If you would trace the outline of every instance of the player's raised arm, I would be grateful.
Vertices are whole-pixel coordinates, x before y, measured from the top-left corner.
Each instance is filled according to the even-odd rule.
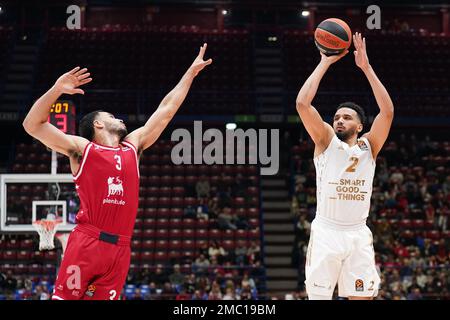
[[[198,55],[181,79],[179,83],[164,97],[157,109],[148,120],[145,125],[135,130],[125,137],[124,140],[133,143],[138,149],[138,153],[139,153],[151,146],[158,138],[174,116],[186,97],[194,79],[203,68],[212,63],[212,59],[205,60],[203,59],[207,46],[206,42],[200,48]]]
[[[328,145],[332,138],[334,132],[331,126],[324,122],[322,118],[318,112],[311,104],[317,92],[321,80],[331,64],[337,61],[347,54],[348,49],[339,55],[327,56],[321,53],[321,61],[299,91],[296,101],[296,107],[300,117],[308,133],[311,137],[315,144],[319,149]]]
[[[356,65],[364,72],[370,84],[380,111],[377,116],[376,116],[369,132],[363,135],[365,137],[370,141],[373,157],[375,158],[381,149],[388,136],[394,115],[394,108],[393,103],[386,89],[376,75],[373,69],[369,63],[366,48],[365,38],[362,38],[360,33],[356,33],[353,37],[354,43],[356,49],[354,52]]]
[[[26,132],[53,150],[70,157],[75,153],[82,153],[84,146],[89,142],[81,137],[70,135],[64,133],[48,122],[51,105],[63,94],[84,94],[84,91],[78,87],[92,81],[86,68],[82,69],[77,67],[58,78],[54,85],[42,96],[35,102],[25,118],[23,122],[23,126]]]

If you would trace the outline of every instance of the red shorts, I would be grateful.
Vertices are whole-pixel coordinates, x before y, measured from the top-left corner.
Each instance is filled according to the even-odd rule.
[[[128,272],[130,261],[130,237],[109,235],[102,233],[95,227],[88,225],[78,225],[70,234],[55,284],[52,300],[118,300],[125,282]]]

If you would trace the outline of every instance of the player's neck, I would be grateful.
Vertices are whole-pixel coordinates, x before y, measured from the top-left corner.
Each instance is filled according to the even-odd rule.
[[[111,147],[115,148],[119,146],[120,141],[118,136],[110,135],[101,135],[101,134],[97,136],[96,137],[94,141],[94,142],[107,147]]]
[[[348,144],[349,147],[352,147],[357,144],[357,140],[358,138],[356,135],[355,137],[351,137],[348,139],[344,141],[347,145]]]

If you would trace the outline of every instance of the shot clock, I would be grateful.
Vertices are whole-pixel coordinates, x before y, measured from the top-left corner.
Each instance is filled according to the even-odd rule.
[[[75,133],[75,128],[76,110],[75,106],[72,101],[67,101],[58,101],[54,103],[51,107],[49,116],[48,121],[59,129],[64,133],[74,135]]]

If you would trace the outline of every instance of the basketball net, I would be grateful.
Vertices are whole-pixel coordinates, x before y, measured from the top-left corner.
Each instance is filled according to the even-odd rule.
[[[61,219],[53,220],[41,219],[43,220],[37,220],[32,224],[38,233],[40,238],[39,246],[39,250],[51,250],[55,248],[54,243],[54,237],[57,230],[58,226],[62,221]]]

